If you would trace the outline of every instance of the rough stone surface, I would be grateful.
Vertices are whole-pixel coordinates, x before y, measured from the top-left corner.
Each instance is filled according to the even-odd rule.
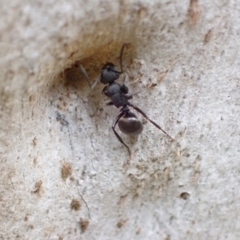
[[[240,96],[239,92],[240,66],[239,48],[240,20],[239,16],[240,8],[238,0],[226,1],[189,0],[177,1],[146,1],[140,0],[124,1],[82,1],[68,0],[28,1],[12,0],[7,3],[1,0],[0,47],[1,54],[0,65],[1,72],[0,81],[0,159],[0,239],[162,239],[166,240],[191,239],[240,239],[240,163]],[[126,150],[115,137],[110,127],[119,110],[106,104],[100,83],[92,92],[85,80],[73,63],[80,60],[92,79],[96,79],[105,61],[112,61],[119,67],[119,52],[123,43],[130,43],[124,54],[124,69],[128,77],[126,81],[131,93],[142,91],[131,100],[176,139],[172,142],[151,124],[138,115],[144,123],[144,131],[137,139],[121,135],[133,152],[130,160]]]

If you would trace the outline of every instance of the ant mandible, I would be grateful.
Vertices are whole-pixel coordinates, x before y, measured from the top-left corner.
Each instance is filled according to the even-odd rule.
[[[107,62],[102,68],[101,73],[97,79],[96,79],[92,85],[87,73],[81,64],[79,64],[80,69],[86,78],[90,87],[93,89],[96,85],[100,78],[101,83],[107,85],[103,88],[102,93],[112,100],[105,105],[113,105],[117,107],[117,108],[121,107],[120,112],[116,118],[112,126],[112,129],[115,135],[118,139],[127,149],[130,156],[132,155],[129,148],[124,142],[115,129],[117,123],[121,132],[127,135],[133,136],[137,136],[141,133],[143,129],[143,125],[137,118],[135,114],[130,111],[129,106],[135,110],[140,113],[149,121],[160,130],[173,140],[175,140],[156,123],[149,118],[141,109],[129,102],[129,100],[133,98],[133,94],[128,96],[128,87],[123,83],[122,85],[117,82],[116,81],[123,72],[122,63],[122,58],[124,49],[127,44],[123,44],[120,54],[120,63],[121,71],[118,71],[113,63]]]

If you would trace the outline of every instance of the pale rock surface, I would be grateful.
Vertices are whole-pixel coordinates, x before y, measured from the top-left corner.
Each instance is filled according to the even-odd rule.
[[[209,1],[205,0],[161,1],[157,0],[149,1],[134,0],[130,1],[86,1],[66,0],[28,1],[12,0],[8,2],[1,0],[0,47],[1,52],[0,103],[1,124],[0,153],[1,160],[0,195],[0,239],[162,239],[166,240],[191,239],[240,239],[240,122],[240,96],[239,92],[240,66],[239,52],[240,48],[240,1]],[[131,93],[142,91],[131,100],[176,139],[172,142],[151,124],[138,115],[144,123],[144,131],[137,139],[121,135],[132,151],[132,157],[127,165],[129,158],[127,151],[116,138],[111,129],[111,125],[118,113],[118,109],[106,105],[105,97],[100,93],[103,87],[100,83],[92,92],[85,79],[72,64],[79,60],[89,73],[91,80],[96,79],[105,61],[112,61],[119,67],[119,52],[123,43],[130,43],[124,54],[124,70],[128,76],[127,84]]]

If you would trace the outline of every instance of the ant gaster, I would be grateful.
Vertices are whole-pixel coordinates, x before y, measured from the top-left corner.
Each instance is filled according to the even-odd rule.
[[[117,123],[120,131],[127,135],[134,136],[138,135],[143,131],[143,126],[141,122],[137,118],[135,114],[130,111],[129,106],[135,110],[143,115],[150,122],[164,133],[173,140],[175,140],[165,131],[156,123],[149,118],[141,109],[129,102],[130,99],[132,99],[134,94],[128,96],[128,87],[123,83],[122,85],[117,82],[116,81],[123,72],[122,65],[122,59],[123,51],[126,45],[127,44],[123,44],[120,54],[120,63],[121,71],[118,71],[113,63],[107,62],[102,68],[100,76],[99,76],[92,85],[89,78],[85,70],[81,64],[79,64],[80,69],[88,81],[90,87],[93,89],[96,85],[100,78],[100,82],[106,85],[101,92],[106,95],[111,101],[105,105],[113,105],[117,107],[117,108],[121,107],[120,112],[116,118],[112,126],[112,129],[115,135],[118,139],[127,149],[130,155],[131,155],[130,149],[124,142],[115,129]]]

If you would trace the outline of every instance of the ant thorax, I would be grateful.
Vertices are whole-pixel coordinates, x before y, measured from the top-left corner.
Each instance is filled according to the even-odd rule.
[[[128,105],[128,101],[129,99],[128,95],[126,95],[128,91],[128,88],[124,85],[120,85],[120,84],[116,82],[112,82],[114,83],[109,84],[107,88],[104,90],[104,94],[110,98],[114,106],[119,107],[123,106]]]
[[[110,84],[109,85],[104,93],[110,98],[114,95],[119,93],[120,95],[122,92],[121,86],[118,82],[114,82]]]

